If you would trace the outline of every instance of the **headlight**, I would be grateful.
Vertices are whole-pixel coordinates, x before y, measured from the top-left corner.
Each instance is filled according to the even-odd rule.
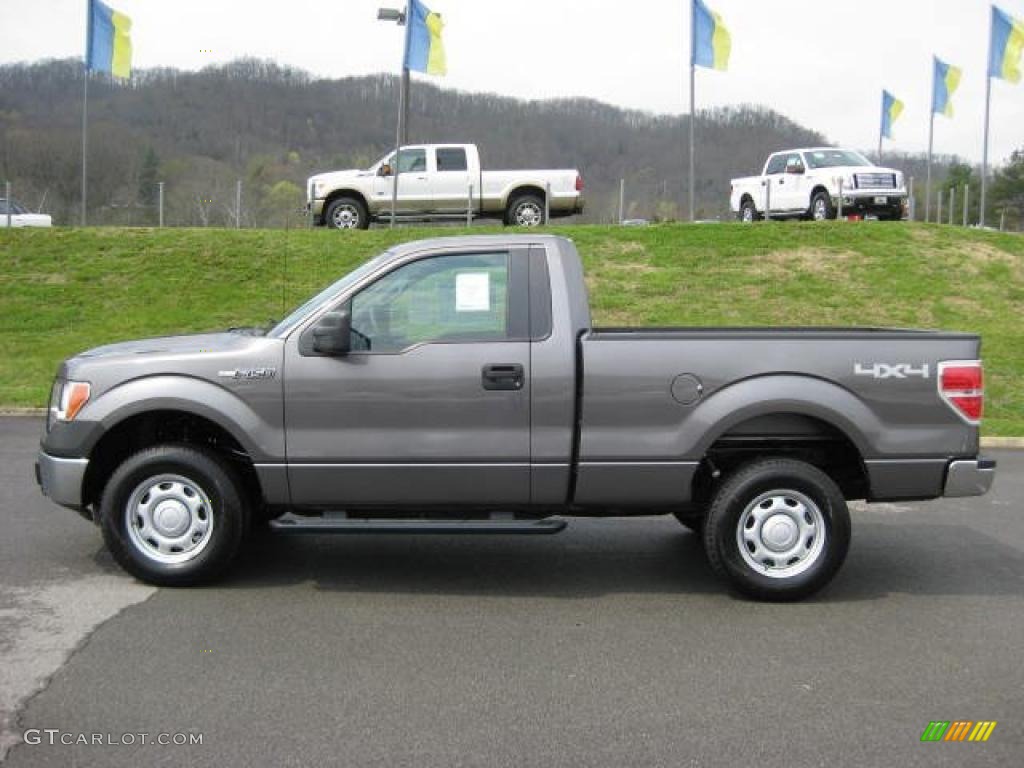
[[[72,422],[90,398],[91,390],[90,384],[86,382],[64,381],[58,379],[54,383],[51,393],[50,404],[47,420],[47,430],[51,429],[56,421]]]

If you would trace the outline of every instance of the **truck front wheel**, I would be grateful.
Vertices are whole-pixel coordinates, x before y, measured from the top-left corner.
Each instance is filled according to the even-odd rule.
[[[353,197],[341,197],[332,201],[327,207],[324,218],[327,226],[337,229],[367,229],[369,225],[369,217],[366,208],[360,200]]]
[[[812,197],[810,209],[810,218],[816,221],[833,219],[837,216],[832,203],[830,195],[824,191],[819,191]]]
[[[544,223],[544,201],[539,197],[530,193],[513,198],[506,211],[506,224],[510,226],[535,227]]]
[[[237,554],[247,523],[248,508],[234,474],[225,462],[212,453],[184,445],[161,445],[140,452],[128,458],[114,471],[105,488],[100,505],[100,521],[105,542],[116,561],[127,571],[141,580],[160,586],[181,586],[210,581],[222,573]]]
[[[739,215],[739,220],[744,223],[751,223],[760,219],[761,217],[758,213],[752,200],[746,198],[743,202],[740,208]]]
[[[742,466],[719,488],[711,504],[704,530],[704,543],[712,568],[742,594],[762,600],[799,600],[819,590],[831,580],[845,559],[851,538],[850,516],[842,492],[831,478],[813,465],[793,459],[765,459]]]

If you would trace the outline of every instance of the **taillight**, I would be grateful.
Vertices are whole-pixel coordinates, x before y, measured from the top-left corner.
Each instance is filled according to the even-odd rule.
[[[583,179],[581,174],[578,174],[576,178],[575,185],[575,191],[580,192],[584,190],[584,184]]]
[[[983,367],[980,360],[971,361],[946,361],[938,363],[938,384],[940,397],[970,424],[978,424],[982,418],[984,398],[983,387]]]

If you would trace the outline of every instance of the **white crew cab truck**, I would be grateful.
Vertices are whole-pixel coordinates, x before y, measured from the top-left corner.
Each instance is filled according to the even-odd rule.
[[[466,217],[470,212],[474,218],[501,218],[506,225],[535,226],[544,222],[545,210],[552,218],[582,213],[584,203],[582,175],[575,169],[553,170],[482,171],[478,149],[474,144],[428,144],[404,146],[399,150],[396,218],[426,220]],[[307,182],[307,200],[315,223],[339,229],[367,228],[371,220],[390,219],[395,180],[395,152],[391,152],[366,170],[344,170],[313,175]]]
[[[901,220],[905,215],[907,196],[903,174],[898,170],[877,166],[857,151],[835,148],[810,148],[776,152],[768,157],[761,175],[732,179],[730,207],[741,221],[751,222],[768,216],[772,218],[805,218],[819,220],[835,218],[841,202],[844,214],[872,215],[881,220]]]

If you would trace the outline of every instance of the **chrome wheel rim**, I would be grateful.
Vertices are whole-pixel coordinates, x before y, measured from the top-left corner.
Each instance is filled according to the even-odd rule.
[[[205,549],[211,539],[214,523],[211,503],[208,496],[198,484],[180,475],[162,474],[147,479],[138,485],[130,496],[125,509],[126,525],[130,540],[136,550],[149,559],[162,564],[176,564],[194,559]]]
[[[332,213],[332,222],[335,228],[342,229],[358,228],[360,218],[360,214],[356,206],[349,204],[342,204],[334,209]]]
[[[747,223],[751,223],[753,220],[753,210],[748,206],[744,206],[742,214],[742,218],[743,222]]]
[[[805,572],[820,559],[824,551],[827,534],[825,529],[824,516],[817,504],[804,494],[791,490],[773,490],[761,494],[748,505],[738,519],[736,538],[740,553],[746,564],[756,572],[771,578],[789,578]]]
[[[814,210],[813,215],[815,220],[824,220],[827,216],[827,209],[825,200],[821,198],[817,198],[814,203]]]
[[[525,227],[535,227],[541,225],[543,218],[543,212],[539,205],[533,202],[524,202],[516,206],[514,217],[517,225]]]

